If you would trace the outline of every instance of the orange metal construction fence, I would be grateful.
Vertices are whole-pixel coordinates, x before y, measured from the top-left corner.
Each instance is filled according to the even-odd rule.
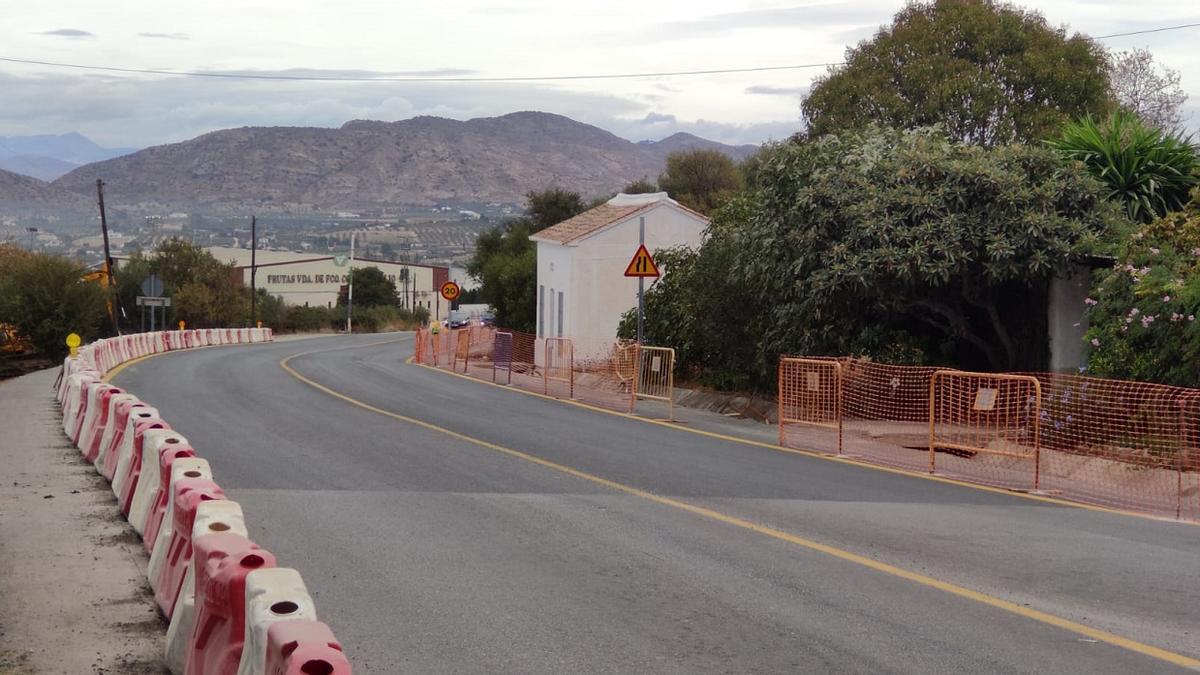
[[[659,405],[668,417],[673,417],[674,378],[674,351],[667,348],[645,346],[618,340],[587,340],[564,338],[539,338],[532,334],[500,328],[474,326],[457,330],[440,329],[437,334],[426,328],[416,332],[413,361],[549,396],[580,401],[614,410],[655,414]]]
[[[781,445],[851,456],[871,462],[941,474],[998,487],[1049,494],[1101,505],[1193,520],[1200,518],[1200,390],[1058,373],[975,373],[929,367],[888,365],[857,358],[787,357],[780,360],[778,377],[779,437]]]

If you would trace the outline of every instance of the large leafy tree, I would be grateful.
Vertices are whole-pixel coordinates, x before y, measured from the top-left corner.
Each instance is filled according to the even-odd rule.
[[[166,294],[172,297],[172,305],[168,313],[168,323],[183,320],[191,327],[223,327],[244,325],[249,319],[249,290],[243,287],[234,265],[222,263],[200,246],[179,238],[163,241],[150,255],[137,250],[117,271],[119,303],[125,312],[127,325],[137,328],[135,297],[142,294],[140,284],[149,274],[157,274],[163,281]]]
[[[727,201],[742,185],[742,177],[733,161],[728,155],[716,150],[692,150],[671,153],[667,159],[665,171],[658,178],[658,185],[674,199],[685,205],[702,213],[708,213]]]
[[[778,146],[758,168],[754,186],[715,213],[709,236],[693,264],[668,266],[662,279],[647,295],[648,318],[655,341],[670,345],[683,344],[681,367],[718,372],[724,382],[735,383],[738,376],[768,387],[779,354],[864,354],[891,361],[924,362],[1002,370],[1044,367],[1046,359],[1046,290],[1050,277],[1067,262],[1094,249],[1126,223],[1116,206],[1103,198],[1103,187],[1079,166],[1065,165],[1050,149],[1026,146],[983,147],[956,143],[933,130],[899,131],[875,128]]]
[[[1119,111],[1101,123],[1090,117],[1067,124],[1058,138],[1048,144],[1068,160],[1078,161],[1108,187],[1110,197],[1123,204],[1130,219],[1145,223],[1179,209],[1187,203],[1190,190],[1200,182],[1200,161],[1195,148],[1186,140],[1170,132],[1146,124],[1131,111]]]
[[[877,123],[903,129],[940,124],[952,140],[989,145],[1038,141],[1052,134],[1064,121],[1088,114],[1103,114],[1111,107],[1106,53],[1087,37],[1051,28],[1040,14],[990,0],[937,0],[910,3],[871,39],[847,50],[845,63],[817,80],[802,107],[812,137]]]
[[[534,332],[536,317],[536,246],[528,237],[550,226],[574,216],[587,208],[578,193],[554,189],[537,192],[527,194],[527,217],[514,219],[484,231],[476,240],[476,251],[467,266],[468,273],[480,283],[479,298],[494,309],[498,325],[522,332]]]

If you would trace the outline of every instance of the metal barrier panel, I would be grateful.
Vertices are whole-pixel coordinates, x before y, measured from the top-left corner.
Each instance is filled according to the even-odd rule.
[[[507,384],[512,384],[513,344],[513,334],[509,332],[496,331],[494,334],[492,352],[492,381],[497,382],[496,374],[498,370],[507,373]]]
[[[543,376],[544,394],[550,395],[550,385],[551,381],[566,384],[568,398],[574,398],[574,352],[572,340],[565,338],[546,338],[544,342]]]
[[[842,364],[835,360],[825,360],[784,357],[779,361],[777,398],[778,406],[779,445],[789,447],[790,428],[799,425],[833,432],[805,434],[804,445],[838,454],[842,454],[843,430],[843,413]]]
[[[1037,490],[1040,486],[1040,435],[1041,387],[1037,379],[1031,376],[939,370],[931,378],[929,396],[929,432],[928,455],[930,474],[939,470],[988,484]]]
[[[452,370],[457,370],[460,359],[463,365],[463,373],[467,372],[471,346],[471,330],[469,328],[456,331],[454,356],[451,365]]]
[[[673,420],[673,376],[674,350],[670,348],[633,345],[635,369],[630,396],[630,413],[634,412],[637,399],[644,399],[664,401],[668,404],[668,419]]]

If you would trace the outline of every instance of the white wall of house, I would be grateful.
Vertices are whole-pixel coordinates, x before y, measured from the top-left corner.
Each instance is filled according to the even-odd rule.
[[[604,343],[615,339],[621,315],[637,305],[638,280],[622,275],[639,245],[639,219],[645,218],[645,244],[652,253],[657,249],[680,246],[700,247],[707,224],[695,216],[665,204],[634,216],[566,245],[542,241],[537,241],[538,273],[538,337],[556,336],[560,335],[576,339],[576,352],[586,351],[589,345]],[[647,278],[646,289],[650,288],[654,280]]]

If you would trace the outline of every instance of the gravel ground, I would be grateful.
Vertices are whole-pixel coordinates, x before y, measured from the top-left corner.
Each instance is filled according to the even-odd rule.
[[[83,459],[61,430],[61,418],[51,388],[58,371],[50,369],[0,382],[0,571],[0,671],[0,675],[100,673],[138,675],[166,672],[161,657],[166,626],[157,614],[144,573],[148,561],[135,532],[122,518],[107,482]]]

